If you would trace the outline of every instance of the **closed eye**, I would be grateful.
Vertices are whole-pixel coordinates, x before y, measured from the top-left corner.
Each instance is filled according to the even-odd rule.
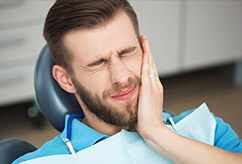
[[[128,56],[133,54],[137,49],[137,47],[130,47],[122,50],[118,53],[120,57],[121,56]],[[93,62],[88,64],[87,67],[95,67],[108,62],[108,59],[104,58],[101,58]]]
[[[107,62],[107,59],[102,58],[98,60],[87,65],[88,67],[92,67],[97,66],[99,65]]]
[[[135,47],[130,47],[128,48],[127,48],[119,52],[119,56],[125,56],[133,53],[133,51],[134,53],[137,48]]]

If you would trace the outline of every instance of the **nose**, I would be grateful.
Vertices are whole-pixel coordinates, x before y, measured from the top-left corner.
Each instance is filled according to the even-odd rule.
[[[128,69],[127,67],[119,57],[115,57],[111,60],[110,67],[110,72],[112,83],[115,85],[122,85],[127,84],[128,80],[132,77],[132,73]]]

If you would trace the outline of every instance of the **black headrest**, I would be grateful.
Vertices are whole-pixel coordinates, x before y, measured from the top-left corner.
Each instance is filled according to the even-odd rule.
[[[38,103],[39,103],[41,109],[47,118],[50,122],[58,131],[62,132],[64,128],[65,119],[65,115],[67,114],[76,113],[82,113],[82,110],[74,95],[69,93],[68,93],[61,88],[55,80],[52,75],[52,68],[55,63],[54,62],[51,56],[48,46],[46,44],[42,50],[39,56],[35,69],[34,81],[35,85],[35,91]]]

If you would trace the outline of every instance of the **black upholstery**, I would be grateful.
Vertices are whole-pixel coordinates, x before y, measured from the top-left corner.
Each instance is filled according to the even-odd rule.
[[[38,149],[29,143],[23,140],[16,138],[10,138],[8,139],[7,139],[0,141],[0,163],[3,164],[9,164],[19,157],[29,152],[31,152]]]
[[[76,99],[73,95],[66,92],[61,88],[55,80],[52,75],[52,68],[54,64],[54,62],[52,59],[49,49],[46,45],[42,50],[38,59],[35,70],[35,75],[34,79],[35,85],[35,91],[37,99],[41,109],[47,118],[54,127],[59,131],[63,131],[64,127],[65,115],[68,113],[80,113],[82,112],[81,108]]]

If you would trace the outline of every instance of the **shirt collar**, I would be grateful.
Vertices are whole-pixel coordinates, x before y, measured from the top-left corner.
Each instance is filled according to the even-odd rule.
[[[165,123],[169,120],[167,119],[173,116],[169,113],[165,111],[163,111],[163,122]]]
[[[100,141],[109,137],[109,136],[102,134],[98,132],[87,126],[80,121],[83,119],[74,118],[72,122],[72,132],[71,130],[72,135],[71,142],[75,150],[79,151],[80,150],[84,149],[91,146]],[[65,127],[61,135],[61,137],[62,139],[67,137],[67,122],[70,115],[66,115],[65,120]]]
[[[82,120],[82,118],[78,119],[79,118],[74,118],[72,124],[72,128],[71,134],[72,132],[72,137],[71,142],[74,148],[74,149],[78,151],[89,147],[100,141],[105,139],[109,137],[109,136],[102,134],[89,127],[81,122]],[[70,116],[71,115],[66,115],[65,120],[65,127],[61,135],[61,137],[62,139],[67,137],[67,125],[68,119]],[[163,114],[163,121],[166,123],[169,117],[171,117],[172,116],[168,113],[164,111]]]

